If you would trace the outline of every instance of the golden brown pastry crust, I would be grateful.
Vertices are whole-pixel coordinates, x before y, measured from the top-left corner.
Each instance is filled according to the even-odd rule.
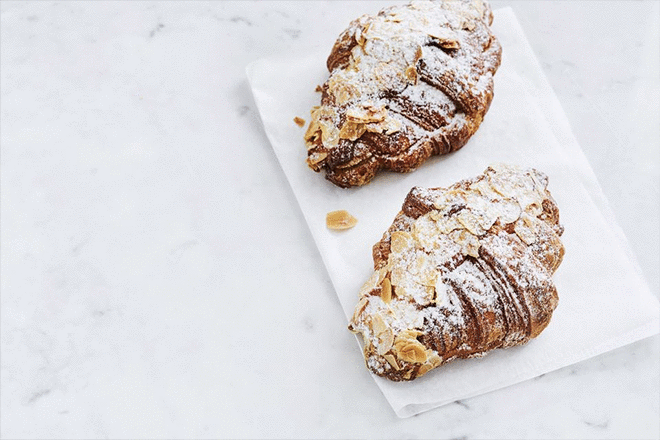
[[[493,165],[478,177],[459,182],[446,189],[413,188],[406,198],[401,211],[373,250],[375,272],[360,290],[360,297],[348,329],[363,336],[366,365],[373,373],[396,381],[411,380],[453,359],[482,356],[490,350],[523,344],[535,337],[547,326],[559,299],[551,277],[563,259],[564,248],[559,238],[563,232],[556,203],[547,189],[547,176],[533,169],[523,169],[506,165]]]
[[[461,148],[478,128],[493,99],[493,76],[501,61],[501,47],[489,27],[493,18],[490,7],[482,0],[446,0],[433,2],[414,2],[408,5],[386,8],[374,16],[364,16],[353,21],[337,40],[327,61],[330,77],[322,88],[321,105],[311,110],[312,118],[305,135],[308,152],[307,164],[315,171],[325,170],[327,179],[342,187],[358,186],[369,182],[381,168],[404,173],[414,170],[432,155],[446,154]]]

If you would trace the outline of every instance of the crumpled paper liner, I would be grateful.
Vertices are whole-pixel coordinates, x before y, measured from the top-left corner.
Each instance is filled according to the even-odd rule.
[[[549,175],[549,189],[559,205],[566,255],[554,278],[559,294],[559,304],[547,329],[537,338],[523,346],[493,351],[483,358],[453,361],[411,382],[396,383],[374,376],[376,382],[398,416],[407,417],[455,401],[502,388],[575,363],[655,334],[659,331],[659,303],[648,289],[622,232],[617,225],[591,168],[572,134],[567,119],[541,70],[512,10],[508,8],[495,11],[493,30],[503,46],[502,64],[495,77],[495,97],[482,125],[464,148],[452,154],[432,159],[410,174],[382,173],[366,186],[346,190],[335,186],[307,167],[303,135],[306,128],[297,126],[292,119],[297,116],[309,120],[310,108],[320,103],[320,94],[313,91],[327,79],[326,54],[287,59],[261,59],[248,66],[247,73],[266,133],[296,196],[331,278],[347,318],[351,317],[358,298],[358,290],[372,272],[371,248],[381,237],[399,211],[406,195],[413,186],[446,187],[459,180],[481,174],[490,163],[505,162],[534,167]],[[340,232],[328,230],[325,225],[326,212],[346,209],[360,220],[355,228]]]

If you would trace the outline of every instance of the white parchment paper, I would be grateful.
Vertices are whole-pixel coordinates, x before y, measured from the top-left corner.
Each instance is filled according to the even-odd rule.
[[[247,73],[266,133],[297,198],[326,266],[347,317],[352,315],[359,289],[372,273],[371,248],[380,238],[400,209],[406,195],[413,186],[442,187],[483,172],[493,162],[506,162],[535,167],[549,176],[549,189],[557,202],[565,232],[562,238],[566,248],[565,259],[554,277],[559,294],[559,304],[548,327],[540,336],[524,346],[494,351],[480,359],[458,360],[441,367],[412,382],[396,383],[374,376],[375,380],[398,416],[406,417],[455,401],[491,391],[526,380],[658,333],[659,329],[659,303],[650,292],[589,165],[574,137],[557,99],[543,74],[511,9],[496,10],[493,29],[503,46],[503,62],[495,77],[495,97],[482,125],[465,147],[455,153],[430,160],[416,171],[408,174],[382,173],[366,186],[346,190],[335,186],[307,167],[303,135],[306,127],[300,128],[292,121],[296,115],[309,121],[310,108],[320,102],[320,95],[313,90],[327,79],[326,53],[291,59],[261,59],[248,66]],[[355,228],[342,232],[329,231],[325,225],[326,212],[344,208],[360,220]]]

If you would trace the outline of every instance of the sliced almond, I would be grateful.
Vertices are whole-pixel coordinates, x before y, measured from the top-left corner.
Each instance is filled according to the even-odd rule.
[[[338,210],[327,213],[326,218],[326,224],[329,229],[336,230],[344,230],[349,229],[353,227],[357,224],[357,219],[353,216],[346,210]]]
[[[459,223],[467,229],[472,235],[479,236],[484,235],[486,231],[480,224],[481,217],[475,214],[469,209],[462,209],[456,216]]]
[[[391,276],[390,281],[393,287],[394,286],[398,286],[402,284],[408,276],[407,272],[401,267],[397,266],[392,268]]]
[[[398,351],[398,357],[403,360],[407,362],[414,363],[424,363],[427,358],[425,349],[423,345],[417,341],[415,341],[403,346]]]
[[[514,230],[516,234],[520,239],[528,245],[534,244],[537,240],[537,236],[534,230],[533,217],[525,214],[518,219],[514,225]]]
[[[396,370],[400,370],[400,367],[396,361],[396,358],[391,354],[385,354],[384,357],[387,362]]]
[[[462,226],[457,217],[458,216],[444,216],[440,214],[437,214],[436,219],[436,223],[438,231],[443,234],[450,234],[451,232],[462,228]]]
[[[361,137],[367,129],[365,124],[347,120],[341,128],[339,135],[339,139],[347,139],[351,141],[355,141]]]
[[[300,127],[302,127],[304,126],[306,121],[304,119],[297,116],[292,120]]]
[[[400,120],[388,116],[383,123],[379,124],[384,127],[383,128],[385,132],[385,134],[389,135],[394,133],[400,131],[403,125]]]
[[[390,281],[388,278],[384,278],[381,285],[381,299],[387,304],[389,304],[392,298],[392,286]]]
[[[522,211],[520,205],[515,199],[506,198],[498,201],[497,203],[498,205],[499,219],[502,224],[507,224],[515,222],[520,216]]]
[[[469,255],[478,258],[480,245],[478,238],[474,235],[464,229],[455,230],[450,233],[449,236],[454,242],[461,246],[461,252],[465,255]]]
[[[406,69],[404,73],[405,77],[409,80],[410,83],[414,85],[417,84],[418,78],[417,70],[415,66],[411,65],[406,68]]]
[[[321,131],[321,137],[323,145],[330,148],[336,147],[338,145],[339,137],[339,131],[335,125],[329,122],[322,121],[319,123]]]
[[[314,152],[308,156],[307,160],[306,160],[310,168],[317,170],[317,168],[321,168],[317,165],[321,162],[328,156],[328,153],[324,152]]]
[[[434,353],[433,353],[429,356],[428,357],[428,361],[432,368],[434,368],[438,366],[442,363],[442,358],[436,354]]]
[[[411,235],[404,231],[394,231],[391,235],[391,243],[390,247],[392,252],[397,253],[401,253],[405,251],[411,245],[413,240]]]
[[[383,355],[389,351],[393,347],[394,337],[392,331],[389,329],[385,329],[379,336],[379,346],[376,352],[380,355]]]
[[[399,333],[398,337],[399,339],[416,340],[417,337],[423,334],[421,331],[412,329],[408,329]]]
[[[347,120],[360,123],[379,122],[384,121],[388,114],[387,109],[383,106],[375,106],[370,102],[365,102],[361,108],[358,107],[347,110],[346,115]]]
[[[377,314],[373,316],[372,321],[372,328],[375,334],[378,335],[384,332],[387,328],[387,327],[381,316]]]
[[[356,307],[350,323],[349,326],[349,330],[353,332],[357,332],[355,328],[354,329],[354,325],[358,323],[360,316],[365,309],[368,303],[368,301],[367,297],[362,297],[364,298],[361,298]]]
[[[358,27],[356,30],[354,37],[354,38],[358,45],[363,46],[365,45],[366,39],[362,31],[362,28]]]
[[[418,377],[422,376],[432,369],[432,367],[431,366],[427,364],[422,364],[424,365],[421,365],[417,372],[417,374],[416,376]]]
[[[444,49],[457,49],[459,46],[459,42],[456,34],[450,31],[445,28],[441,28],[427,34],[431,37],[438,45]]]

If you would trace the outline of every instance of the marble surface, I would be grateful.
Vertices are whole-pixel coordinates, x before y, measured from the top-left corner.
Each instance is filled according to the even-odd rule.
[[[534,438],[657,438],[660,434],[660,338],[656,336],[520,384],[436,409],[409,419],[397,418],[367,373],[306,223],[261,127],[245,76],[245,65],[264,56],[301,53],[327,48],[351,19],[392,2],[4,2],[0,4],[1,282],[0,435],[4,438]],[[511,5],[562,104],[653,292],[660,296],[659,191],[660,133],[659,6],[658,2],[493,2],[494,8]]]

